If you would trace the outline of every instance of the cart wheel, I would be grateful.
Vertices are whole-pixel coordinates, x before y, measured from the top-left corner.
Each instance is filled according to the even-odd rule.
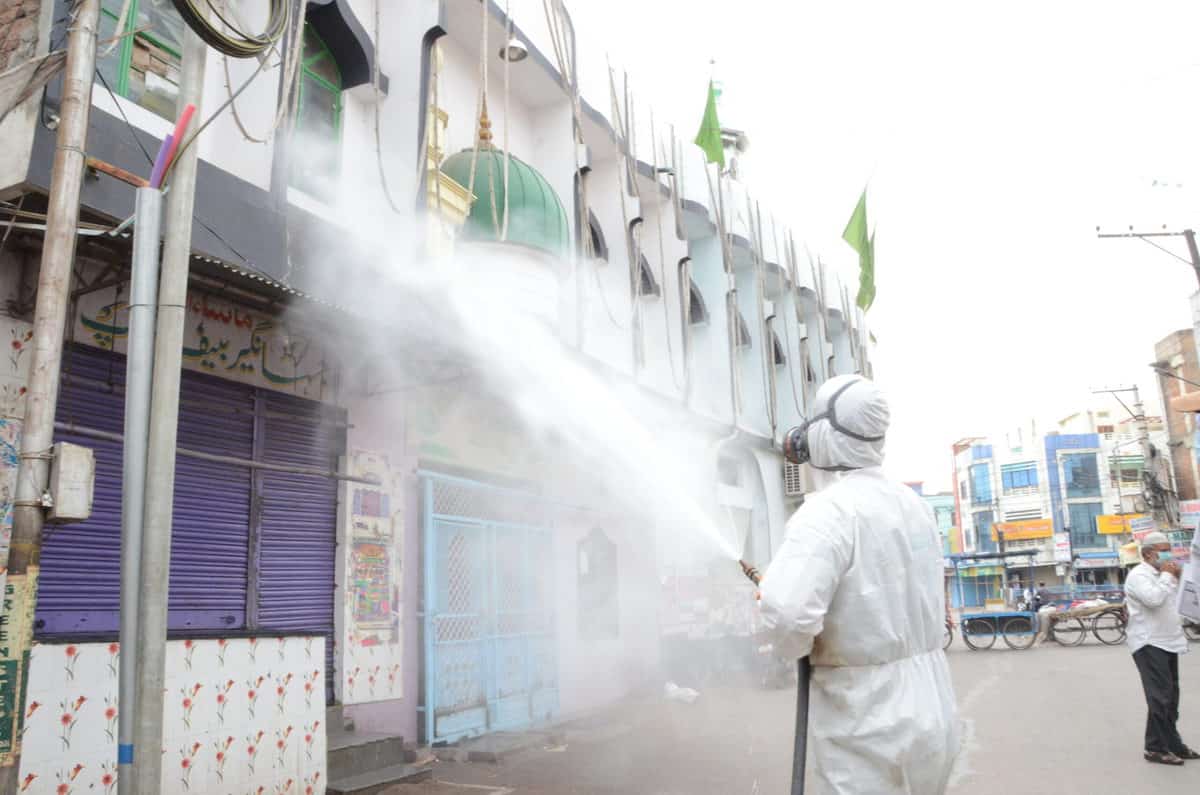
[[[984,650],[992,648],[996,641],[996,628],[994,622],[986,619],[969,619],[961,623],[962,635],[965,645],[974,650]]]
[[[1074,618],[1057,622],[1053,625],[1051,632],[1056,642],[1065,646],[1079,646],[1086,640],[1087,628],[1082,619]]]
[[[1035,639],[1035,635],[1032,621],[1026,617],[1019,616],[1007,619],[1003,626],[1003,638],[1005,643],[1014,650],[1024,650],[1031,647]]]
[[[1092,631],[1095,637],[1102,643],[1106,645],[1117,645],[1123,642],[1126,636],[1125,619],[1119,610],[1107,610],[1094,617],[1092,625]]]
[[[947,621],[945,624],[944,631],[943,650],[947,650],[952,644],[954,635],[952,622]]]

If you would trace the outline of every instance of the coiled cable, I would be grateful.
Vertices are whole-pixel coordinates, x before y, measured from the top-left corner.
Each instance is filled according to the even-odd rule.
[[[211,0],[171,0],[182,19],[208,46],[228,56],[241,59],[254,57],[267,51],[284,33],[290,14],[290,2],[286,0],[270,0],[270,12],[265,31],[260,34],[248,34],[230,21]],[[232,31],[232,36],[209,20],[209,11],[224,28]]]

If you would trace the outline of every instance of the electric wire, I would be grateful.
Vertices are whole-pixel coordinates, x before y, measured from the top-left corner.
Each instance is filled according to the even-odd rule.
[[[277,279],[252,263],[232,244],[211,226],[193,213],[193,221],[198,224],[232,252],[246,269],[275,284]],[[137,130],[132,124],[125,113],[121,103],[101,73],[97,69],[96,73],[117,109],[130,136],[141,151],[149,164],[153,164],[154,158],[142,143]]]
[[[278,57],[281,72],[280,99],[273,122],[265,134],[260,137],[249,132],[237,108],[236,102],[231,101],[229,105],[236,125],[245,139],[254,143],[269,143],[272,135],[279,127],[286,115],[285,111],[291,106],[293,110],[291,117],[294,126],[296,118],[294,108],[295,102],[289,102],[295,88],[303,59],[303,30],[306,23],[304,15],[297,12],[295,26],[292,30],[291,43],[283,53],[279,47],[280,42],[273,43],[269,51],[258,55],[261,67],[264,60],[274,55]],[[224,86],[228,97],[232,96],[232,79],[229,62],[230,56],[222,54],[222,61],[224,76]],[[232,13],[237,14],[236,7]]]
[[[392,211],[397,214],[404,214],[395,200],[390,189],[383,162],[381,129],[382,95],[380,88],[380,48],[381,40],[380,1],[373,3],[373,14],[375,51],[373,59],[372,82],[374,101],[373,122],[377,168],[383,193],[386,200]],[[425,169],[419,169],[423,175]],[[424,150],[420,155],[424,158]]]
[[[242,31],[222,14],[221,9],[210,0],[204,0],[203,5],[197,0],[172,0],[173,5],[185,23],[209,46],[221,53],[240,59],[253,57],[270,49],[285,31],[290,14],[290,3],[286,0],[270,0],[270,12],[264,32],[260,34],[249,34]],[[230,31],[236,35],[230,35],[208,20],[209,11]]]

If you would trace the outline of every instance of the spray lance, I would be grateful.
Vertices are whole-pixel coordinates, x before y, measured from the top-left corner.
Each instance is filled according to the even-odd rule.
[[[795,734],[793,752],[793,767],[790,795],[803,795],[805,790],[805,780],[809,702],[809,688],[811,676],[811,665],[808,656],[798,660],[797,665],[798,678]],[[788,431],[784,436],[783,451],[786,460],[795,464],[807,463],[810,457],[807,441],[807,430],[810,422],[806,421],[802,425]],[[756,567],[744,560],[738,561],[744,575],[756,586],[760,585],[762,576]]]
[[[809,687],[811,675],[811,666],[808,656],[798,660],[797,700],[792,779],[790,791],[791,795],[804,795],[805,788],[806,748],[809,706]],[[761,575],[756,567],[744,560],[738,561],[745,576],[757,586],[761,581]]]

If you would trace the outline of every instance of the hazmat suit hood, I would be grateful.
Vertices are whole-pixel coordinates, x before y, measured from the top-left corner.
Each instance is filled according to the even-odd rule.
[[[808,443],[811,455],[811,464],[818,469],[835,471],[880,466],[884,458],[884,437],[890,423],[890,410],[883,392],[874,382],[857,375],[843,375],[827,380],[818,391],[814,407],[813,419],[808,429]]]

